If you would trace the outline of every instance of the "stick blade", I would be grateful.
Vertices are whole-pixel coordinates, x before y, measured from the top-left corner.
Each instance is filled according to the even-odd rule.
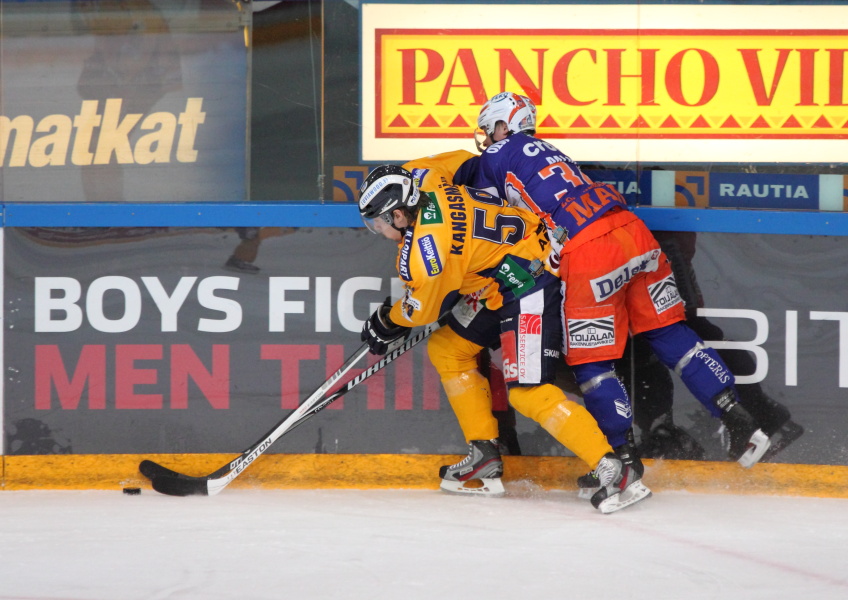
[[[180,477],[179,473],[150,460],[143,460],[139,466],[139,471],[148,479],[152,480],[159,476]]]
[[[193,495],[209,495],[208,486],[208,480],[204,478],[190,478],[185,476],[173,477],[166,475],[160,475],[152,478],[152,486],[154,490],[162,494],[181,497]]]

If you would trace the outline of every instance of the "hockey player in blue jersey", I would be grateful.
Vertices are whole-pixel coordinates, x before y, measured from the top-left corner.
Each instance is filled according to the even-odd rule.
[[[614,362],[621,359],[629,334],[642,334],[663,364],[675,371],[712,416],[720,419],[728,437],[727,450],[731,458],[747,468],[755,464],[769,448],[771,442],[744,407],[737,400],[734,377],[716,351],[706,345],[692,329],[686,326],[683,302],[677,292],[669,261],[643,222],[627,209],[624,199],[612,186],[592,182],[572,159],[550,143],[535,138],[536,108],[530,99],[507,91],[491,98],[482,108],[478,120],[478,144],[483,156],[467,161],[457,172],[454,181],[487,190],[538,214],[561,243],[560,275],[565,286],[564,315],[566,361],[572,369],[587,406],[620,456],[641,467],[634,453],[630,399],[618,377]],[[582,477],[581,484],[588,486],[591,477]]]

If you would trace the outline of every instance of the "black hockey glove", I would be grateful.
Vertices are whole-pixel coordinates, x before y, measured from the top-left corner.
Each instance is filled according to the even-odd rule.
[[[381,356],[386,354],[392,342],[401,338],[408,338],[412,328],[395,325],[388,316],[392,306],[391,300],[387,297],[383,304],[365,321],[361,334],[361,341],[367,342],[371,353]]]

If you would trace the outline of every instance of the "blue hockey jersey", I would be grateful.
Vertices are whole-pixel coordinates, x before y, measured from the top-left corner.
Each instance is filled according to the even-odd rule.
[[[465,165],[458,175],[473,178],[473,183],[460,181],[507,199],[512,204],[527,208],[541,217],[552,232],[559,226],[564,227],[569,240],[573,238],[586,227],[615,207],[626,208],[626,201],[615,188],[607,184],[592,182],[571,158],[563,154],[550,143],[522,133],[516,133],[488,147],[474,166]]]

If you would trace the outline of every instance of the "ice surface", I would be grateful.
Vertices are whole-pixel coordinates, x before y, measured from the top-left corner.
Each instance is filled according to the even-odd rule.
[[[545,491],[514,483],[505,499],[458,497],[431,490],[227,490],[215,497],[172,498],[145,489],[140,496],[127,496],[118,491],[0,491],[0,600],[273,599],[401,600],[594,598],[657,599],[848,599],[845,551],[848,546],[848,500],[775,496],[705,495],[668,491],[616,514],[602,515],[571,491]]]

